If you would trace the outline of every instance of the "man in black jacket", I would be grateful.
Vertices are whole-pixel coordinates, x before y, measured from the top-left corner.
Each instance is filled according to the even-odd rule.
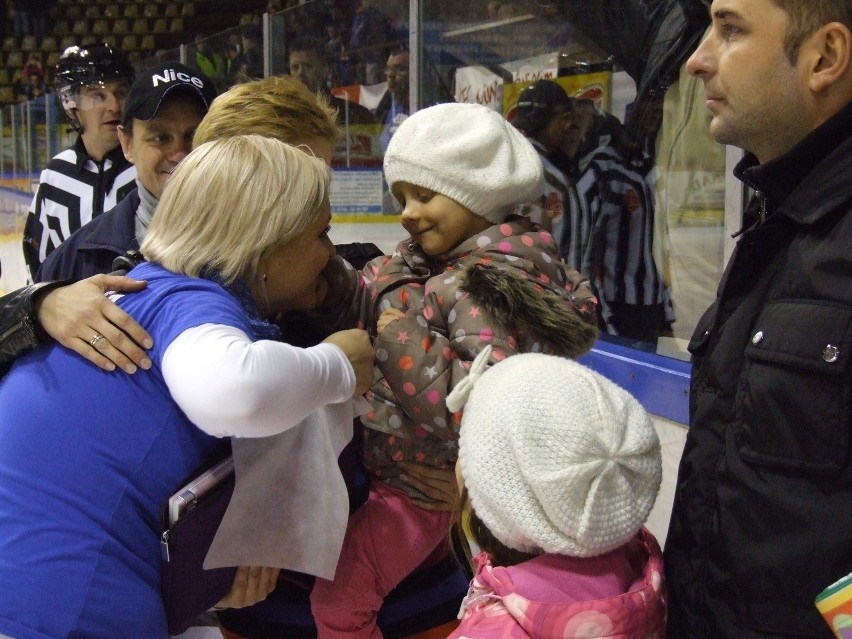
[[[745,224],[712,305],[700,321],[689,346],[694,358],[690,404],[690,426],[681,464],[665,555],[670,600],[669,637],[686,638],[832,637],[832,633],[813,605],[821,590],[852,571],[852,147],[852,0],[714,0],[711,7],[712,27],[686,65],[689,72],[704,82],[712,138],[747,151],[734,174],[756,191],[745,217]]]
[[[138,249],[169,176],[180,161],[191,151],[193,135],[217,93],[212,80],[201,73],[177,62],[168,61],[159,63],[138,75],[127,98],[123,120],[118,130],[119,138],[125,158],[137,167],[136,188],[111,210],[97,217],[74,233],[46,258],[36,276],[35,281],[68,279],[77,281],[95,274],[110,272],[115,258],[129,251]]]
[[[136,179],[130,192],[111,210],[98,216],[80,228],[49,254],[35,275],[36,285],[9,294],[0,300],[0,327],[3,337],[0,341],[0,372],[4,370],[19,353],[50,338],[43,327],[47,327],[58,341],[110,371],[117,365],[127,372],[150,367],[150,362],[139,345],[145,346],[151,337],[102,295],[108,289],[134,291],[143,286],[128,280],[100,275],[90,280],[83,279],[112,270],[113,260],[129,250],[137,249],[170,172],[191,149],[193,134],[216,94],[212,81],[198,72],[175,62],[164,62],[150,68],[136,78],[127,98],[120,131],[122,159],[133,168]],[[91,337],[80,336],[78,326],[88,327]],[[107,339],[90,341],[102,333]],[[78,283],[66,287],[71,280]],[[50,295],[50,303],[43,303]]]

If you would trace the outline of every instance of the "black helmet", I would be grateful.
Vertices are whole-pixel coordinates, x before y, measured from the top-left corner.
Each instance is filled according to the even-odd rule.
[[[62,54],[57,64],[55,79],[55,86],[57,90],[86,86],[122,79],[126,79],[130,85],[134,78],[134,71],[132,66],[120,53],[115,51],[107,43],[95,43],[86,45],[68,47]]]
[[[134,79],[134,70],[130,63],[119,53],[115,51],[107,43],[95,43],[87,45],[67,47],[58,61],[54,84],[63,107],[74,129],[79,130],[79,122],[75,110],[78,106],[79,92],[80,88],[124,79],[130,86]]]

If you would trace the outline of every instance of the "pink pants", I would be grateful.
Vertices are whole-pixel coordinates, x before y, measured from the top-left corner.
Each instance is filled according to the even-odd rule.
[[[311,597],[311,604],[318,631],[318,639],[381,639],[382,635],[376,624],[377,613],[386,595],[425,560],[436,547],[446,540],[454,516],[453,512],[431,511],[417,507],[403,491],[391,488],[381,482],[373,481],[367,501],[350,518],[334,581],[317,578]]]

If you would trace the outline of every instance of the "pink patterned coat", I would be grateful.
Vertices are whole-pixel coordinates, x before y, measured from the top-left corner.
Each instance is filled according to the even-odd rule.
[[[546,555],[510,568],[493,567],[485,552],[477,557],[478,569],[462,607],[464,614],[461,624],[447,639],[664,639],[666,635],[666,594],[661,550],[655,538],[645,528],[625,548],[631,563],[635,568],[637,579],[624,594],[585,601],[564,597],[564,591],[571,591],[573,575],[569,572],[558,573],[561,583],[554,583],[546,602],[530,599],[516,589],[515,583],[524,579],[524,571],[534,569],[528,564],[545,562],[560,556]]]

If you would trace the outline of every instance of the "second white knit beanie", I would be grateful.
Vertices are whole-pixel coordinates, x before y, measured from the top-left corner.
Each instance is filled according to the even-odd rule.
[[[513,355],[489,368],[478,378],[475,361],[470,383],[459,389],[459,394],[470,393],[462,417],[459,447],[460,469],[475,512],[496,538],[508,547],[527,552],[543,551],[581,557],[600,555],[623,545],[639,531],[654,504],[662,477],[661,452],[655,429],[642,406],[630,393],[588,368],[572,360],[538,353]],[[453,393],[446,400],[452,411],[464,403]]]

